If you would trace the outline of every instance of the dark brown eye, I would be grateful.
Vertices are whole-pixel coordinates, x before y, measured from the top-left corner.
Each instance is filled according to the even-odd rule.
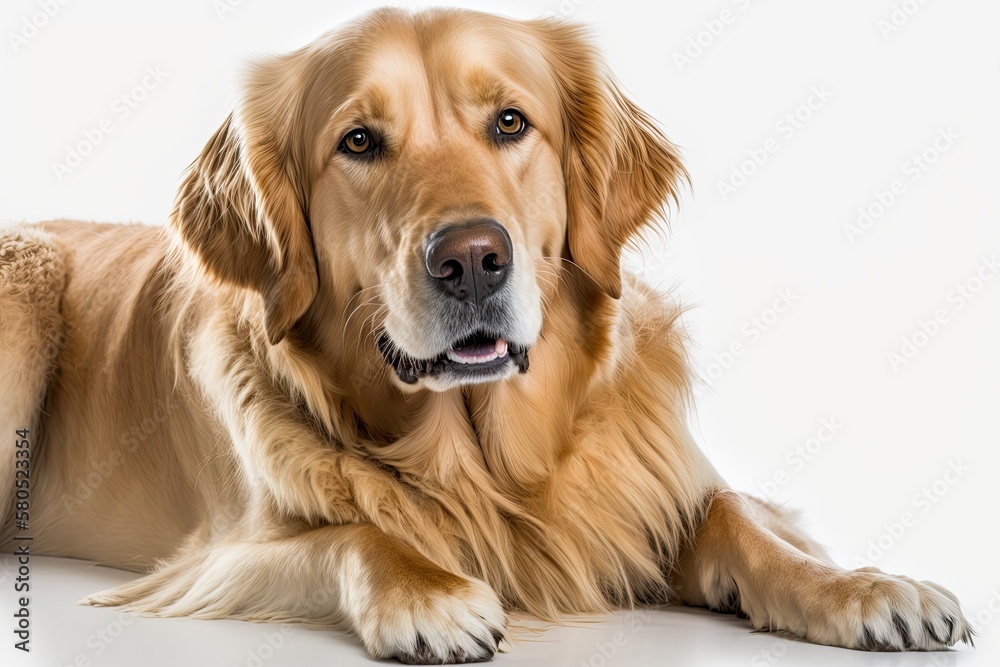
[[[341,150],[355,155],[359,155],[367,153],[374,147],[374,143],[368,131],[363,128],[357,128],[350,131],[344,138],[341,145]]]
[[[518,111],[514,109],[507,109],[502,111],[498,118],[496,128],[497,133],[504,139],[508,139],[514,137],[523,133],[527,126],[527,122],[524,116]]]

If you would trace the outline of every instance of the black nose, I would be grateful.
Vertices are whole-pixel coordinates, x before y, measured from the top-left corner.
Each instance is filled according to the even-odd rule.
[[[428,239],[426,246],[425,262],[427,272],[444,292],[462,301],[470,301],[479,304],[501,287],[507,279],[512,267],[512,245],[510,237],[505,228],[495,220],[480,220],[444,228],[433,233]]]

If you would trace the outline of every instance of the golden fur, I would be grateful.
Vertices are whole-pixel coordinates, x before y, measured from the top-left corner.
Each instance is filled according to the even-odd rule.
[[[877,573],[841,571],[779,508],[732,494],[692,440],[685,425],[689,375],[677,307],[619,270],[621,248],[669,202],[685,173],[674,148],[615,84],[578,28],[551,21],[520,22],[472,12],[383,10],[366,16],[297,52],[261,63],[250,72],[241,102],[190,168],[167,228],[56,221],[2,233],[0,260],[5,383],[25,390],[6,397],[0,428],[35,432],[34,551],[93,560],[150,574],[88,600],[152,614],[341,622],[376,656],[423,662],[489,659],[505,629],[505,610],[523,610],[544,618],[672,599],[747,614],[756,627],[788,630],[815,641],[856,648],[937,649],[970,635],[955,598],[939,587]],[[471,214],[504,220],[518,260],[519,335],[532,342],[530,371],[487,384],[402,386],[377,351],[374,339],[386,330],[413,351],[434,338],[419,286],[415,248],[441,221]],[[361,119],[391,136],[392,171],[345,161],[336,144]],[[478,135],[478,120],[516,102],[534,126],[517,148],[499,150]]]

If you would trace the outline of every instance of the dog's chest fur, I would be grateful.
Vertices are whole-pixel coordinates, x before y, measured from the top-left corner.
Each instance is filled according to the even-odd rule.
[[[567,357],[581,351],[542,344],[533,352],[532,371],[503,384],[424,396],[404,434],[360,451],[393,471],[411,502],[404,517],[386,517],[386,528],[442,564],[487,580],[509,603],[545,617],[561,612],[582,612],[637,600],[664,600],[670,596],[666,578],[678,552],[697,525],[708,490],[718,481],[714,471],[690,440],[682,419],[680,375],[672,365],[680,359],[661,356],[658,363],[624,364],[618,372],[636,376],[587,382],[557,369],[581,367]],[[630,391],[619,391],[614,382],[627,382]],[[670,345],[669,337],[660,337],[658,345]]]

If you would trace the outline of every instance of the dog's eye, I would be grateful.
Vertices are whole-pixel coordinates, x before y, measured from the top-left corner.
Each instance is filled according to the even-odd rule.
[[[498,138],[502,140],[508,140],[523,134],[528,125],[527,121],[522,113],[514,109],[505,109],[500,114],[497,120],[496,129]]]
[[[357,128],[350,131],[344,138],[341,143],[340,150],[347,153],[355,155],[361,155],[371,152],[376,145],[368,130],[361,128]]]

